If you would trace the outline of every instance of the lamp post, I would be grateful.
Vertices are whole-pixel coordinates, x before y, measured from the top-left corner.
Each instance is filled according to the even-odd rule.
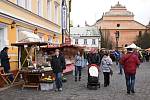
[[[101,28],[100,26],[99,33],[100,37],[99,38],[99,49],[101,49],[101,44],[102,40],[101,42],[102,38],[102,33]]]
[[[119,36],[119,34],[120,36],[119,31],[116,31],[115,35],[116,39],[116,50],[118,50],[118,48]]]
[[[119,30],[120,24],[117,24],[117,31],[115,32],[116,42],[116,50],[118,50],[118,45],[120,33],[118,30]]]

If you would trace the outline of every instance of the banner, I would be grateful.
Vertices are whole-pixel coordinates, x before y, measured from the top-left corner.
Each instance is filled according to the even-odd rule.
[[[67,10],[66,1],[64,0],[62,4],[62,29],[65,30],[67,29]]]

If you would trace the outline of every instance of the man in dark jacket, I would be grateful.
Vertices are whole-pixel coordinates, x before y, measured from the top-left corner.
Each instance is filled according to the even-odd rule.
[[[121,58],[120,62],[123,66],[126,80],[127,92],[129,94],[131,93],[129,92],[135,93],[134,88],[135,80],[136,70],[140,63],[140,61],[137,55],[132,51],[134,49],[130,48],[127,48],[127,52],[128,50],[127,54],[126,54]]]
[[[10,65],[9,60],[10,58],[8,56],[8,50],[9,48],[8,47],[4,47],[0,54],[1,64],[1,65],[4,69],[5,74],[6,73],[10,73]],[[10,75],[9,77],[10,81],[13,81],[13,75]]]
[[[63,71],[66,67],[65,59],[63,55],[60,55],[59,51],[57,48],[55,51],[55,54],[52,58],[51,64],[53,71],[55,75],[55,77],[56,87],[58,91],[62,91],[62,73]]]

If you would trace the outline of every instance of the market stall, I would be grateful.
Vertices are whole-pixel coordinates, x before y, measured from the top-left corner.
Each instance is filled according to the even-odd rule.
[[[66,69],[62,72],[65,74],[73,71],[74,67],[74,58],[78,51],[80,51],[82,54],[84,51],[84,47],[82,47],[71,45],[63,45],[59,46],[53,46],[55,47],[49,46],[42,48],[45,53],[47,54],[49,59],[50,59],[53,54],[54,54],[55,50],[56,49],[60,49],[61,53],[64,55],[66,62]]]
[[[19,77],[24,80],[24,85],[23,83],[22,88],[29,87],[31,87],[39,89],[40,85],[40,82],[47,81],[50,83],[53,83],[54,78],[53,74],[52,69],[42,51],[41,47],[43,46],[47,46],[47,43],[43,42],[25,42],[27,43],[23,42],[25,43],[14,43],[10,44],[13,46],[17,46],[18,48],[18,60],[19,70],[13,82],[13,85],[18,77]]]
[[[131,48],[139,50],[141,50],[141,48],[137,46],[133,43],[132,44],[124,48]]]

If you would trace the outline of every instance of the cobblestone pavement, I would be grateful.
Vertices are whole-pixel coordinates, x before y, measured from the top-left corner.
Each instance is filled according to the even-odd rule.
[[[126,89],[124,75],[118,75],[117,72],[117,68],[115,67],[113,68],[114,72],[114,74],[111,78],[111,85],[108,87],[103,87],[103,77],[102,73],[100,74],[101,88],[97,90],[90,90],[86,88],[87,78],[87,68],[83,69],[83,74],[82,81],[78,82],[74,82],[74,79],[72,74],[66,76],[68,80],[64,85],[63,92],[47,91],[37,91],[33,89],[27,89],[21,90],[21,88],[13,88],[0,92],[0,100],[150,100],[150,63],[142,63],[140,67],[137,72],[136,81],[136,86],[135,84],[136,89],[136,93],[131,95],[127,95],[126,93]]]

